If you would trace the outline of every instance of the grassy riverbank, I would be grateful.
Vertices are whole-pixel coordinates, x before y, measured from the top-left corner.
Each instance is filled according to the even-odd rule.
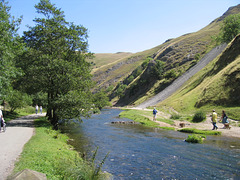
[[[170,127],[160,127],[158,123],[151,120],[149,119],[152,118],[152,111],[135,110],[133,109],[125,109],[125,111],[121,112],[119,115],[119,117],[122,117],[130,119],[134,121],[139,122],[143,125],[148,127],[159,128],[170,130],[174,130],[176,128]],[[172,123],[173,125],[173,121],[168,119],[163,119],[157,118],[157,121],[160,121],[171,125]]]
[[[46,174],[48,179],[54,180],[63,179],[84,179],[88,180],[95,179],[107,179],[108,173],[101,173],[100,169],[95,166],[94,162],[88,162],[84,160],[79,156],[78,152],[74,151],[72,147],[67,144],[68,136],[57,131],[52,130],[50,125],[45,117],[35,121],[35,125],[36,129],[35,134],[31,139],[24,147],[23,151],[19,160],[15,165],[14,173],[18,172],[24,169],[31,169]]]

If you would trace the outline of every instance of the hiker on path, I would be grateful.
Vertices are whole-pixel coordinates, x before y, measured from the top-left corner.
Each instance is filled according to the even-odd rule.
[[[40,114],[42,114],[42,106],[40,106]]]
[[[3,116],[2,110],[0,108],[0,131],[1,133],[1,129]]]
[[[38,105],[36,103],[35,111],[36,109],[36,114],[38,114]]]
[[[216,124],[217,120],[217,112],[216,114],[215,110],[213,110],[212,117],[211,121],[212,119],[213,129],[211,130],[215,130],[216,129],[217,131],[218,128]]]
[[[157,111],[155,107],[154,106],[153,115],[153,121],[156,121],[156,116],[158,111]]]

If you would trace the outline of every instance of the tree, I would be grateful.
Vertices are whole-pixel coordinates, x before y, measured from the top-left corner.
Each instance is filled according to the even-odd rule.
[[[236,14],[230,15],[224,19],[223,23],[220,30],[220,34],[218,39],[222,42],[224,43],[225,42],[227,43],[231,41],[234,37],[240,33],[240,13],[238,14]]]
[[[10,92],[10,94],[8,98],[8,102],[10,106],[11,110],[10,111],[12,112],[16,110],[17,108],[21,108],[32,104],[32,100],[30,96],[25,93],[19,92],[21,91],[14,90]]]
[[[105,92],[101,91],[100,91],[96,93],[95,93],[93,98],[93,102],[95,107],[101,110],[103,107],[108,106],[110,105],[109,98],[107,97]]]
[[[165,63],[159,60],[156,60],[156,63],[153,67],[153,76],[155,76],[159,79],[161,79],[164,71],[164,65]]]
[[[92,94],[90,90],[92,86],[90,71],[90,64],[84,60],[92,54],[87,51],[88,46],[87,39],[87,29],[82,26],[67,22],[65,19],[64,13],[48,0],[41,0],[35,7],[41,18],[34,18],[35,26],[33,27],[29,27],[29,31],[24,32],[23,39],[29,49],[22,57],[21,61],[18,62],[20,66],[24,69],[25,75],[21,82],[23,86],[28,93],[34,94],[39,92],[47,94],[47,115],[54,128],[58,129],[57,124],[60,119],[65,119],[65,120],[74,118],[78,119],[82,116],[89,116],[89,112],[92,106]]]
[[[20,41],[20,37],[17,35],[17,31],[21,21],[21,18],[15,20],[9,13],[10,9],[10,8],[4,0],[0,0],[0,100],[7,100],[10,91],[11,91],[12,87],[12,83],[16,78],[19,75],[21,75],[21,70],[15,67],[15,60],[18,55],[22,53],[23,49],[23,45]]]

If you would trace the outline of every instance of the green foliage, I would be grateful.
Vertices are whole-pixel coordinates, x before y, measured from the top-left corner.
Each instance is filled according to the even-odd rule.
[[[221,31],[219,37],[218,37],[221,42],[227,42],[227,43],[231,41],[234,37],[240,33],[240,13],[238,14],[236,14],[230,15],[224,19],[223,23],[221,27]]]
[[[188,142],[193,143],[203,143],[203,139],[204,139],[207,137],[204,135],[192,134],[194,135],[188,135],[188,138],[184,141]]]
[[[167,79],[175,79],[177,76],[176,71],[173,69],[165,73],[164,77]]]
[[[47,107],[47,93],[38,92],[38,93],[32,95],[33,101],[32,105],[35,106],[37,104],[40,106]]]
[[[102,91],[98,91],[100,92],[95,93],[93,97],[93,102],[95,107],[101,110],[102,108],[106,106],[110,106],[109,97],[108,99],[107,94]]]
[[[119,98],[123,96],[124,94],[124,92],[127,87],[127,85],[125,84],[119,84],[119,85],[116,91],[116,94]]]
[[[16,20],[9,14],[10,10],[10,7],[8,7],[6,2],[4,1],[0,1],[0,74],[1,72],[0,79],[0,99],[6,99],[10,92],[9,92],[12,88],[12,84],[15,79],[19,76],[21,75],[21,73],[20,69],[16,68],[15,63],[15,59],[22,53],[23,49],[23,45],[20,40],[19,36],[17,35],[17,31],[21,21],[21,19],[16,19]]]
[[[159,79],[161,79],[164,72],[164,67],[165,63],[159,60],[156,60],[156,63],[153,68],[153,75],[157,77]]]
[[[67,136],[51,129],[51,126],[45,118],[41,118],[35,122],[36,129],[36,133],[31,139],[24,147],[22,154],[18,162],[16,163],[14,171],[15,173],[27,168],[46,174],[48,179],[56,180],[59,179],[79,179],[83,180],[96,179],[106,179],[107,174],[100,172],[101,168],[95,167],[95,165],[91,162],[84,161],[81,157],[80,159],[78,152],[71,150],[73,148],[67,144]]]
[[[170,119],[180,119],[181,117],[181,115],[179,114],[175,113],[171,115]]]
[[[9,105],[10,105],[11,111],[12,112],[16,110],[18,108],[22,108],[32,104],[32,100],[30,96],[25,93],[19,92],[21,91],[13,90],[12,90],[9,95],[7,100]]]
[[[150,61],[153,60],[151,57],[149,57],[145,60],[144,61],[141,65],[142,68],[145,69]]]
[[[197,123],[200,122],[204,121],[206,118],[206,113],[205,113],[202,111],[197,111],[194,115],[192,121]]]
[[[40,17],[34,19],[35,25],[34,27],[30,27],[28,31],[24,32],[23,40],[28,48],[28,50],[17,63],[25,71],[25,76],[20,80],[22,89],[23,87],[28,93],[33,94],[40,92],[47,95],[47,115],[54,127],[57,128],[57,125],[60,118],[68,120],[76,117],[80,119],[81,116],[90,116],[89,112],[92,107],[92,94],[90,90],[94,84],[91,82],[90,65],[85,59],[92,56],[92,54],[87,52],[88,43],[87,42],[87,29],[80,25],[75,25],[65,20],[64,12],[56,7],[47,0],[41,0],[35,7],[40,16]]]
[[[200,58],[200,54],[198,53],[196,54],[195,54],[194,58],[195,60],[199,60]]]
[[[205,130],[200,130],[192,128],[185,128],[178,130],[178,131],[186,133],[203,134],[206,135],[221,135],[221,132],[219,131]]]

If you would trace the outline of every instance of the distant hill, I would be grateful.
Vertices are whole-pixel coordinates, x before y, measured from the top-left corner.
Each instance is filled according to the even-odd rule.
[[[120,61],[122,59],[127,57],[131,55],[133,53],[125,52],[119,52],[115,53],[98,53],[94,54],[94,58],[92,59],[87,60],[93,64],[93,71],[95,71],[99,68],[100,68],[105,65],[109,65],[109,64],[117,62],[115,61]]]
[[[118,106],[131,105],[136,105],[141,103],[161,91],[173,82],[176,78],[180,76],[193,66],[208,52],[215,46],[211,37],[216,35],[219,33],[221,21],[228,15],[238,13],[240,12],[240,5],[232,7],[220,17],[211,22],[210,24],[197,32],[186,34],[177,38],[168,40],[164,43],[151,49],[141,52],[133,54],[128,54],[124,57],[114,58],[99,58],[95,62],[93,73],[94,79],[97,83],[97,89],[105,89],[109,94],[112,103]]]

